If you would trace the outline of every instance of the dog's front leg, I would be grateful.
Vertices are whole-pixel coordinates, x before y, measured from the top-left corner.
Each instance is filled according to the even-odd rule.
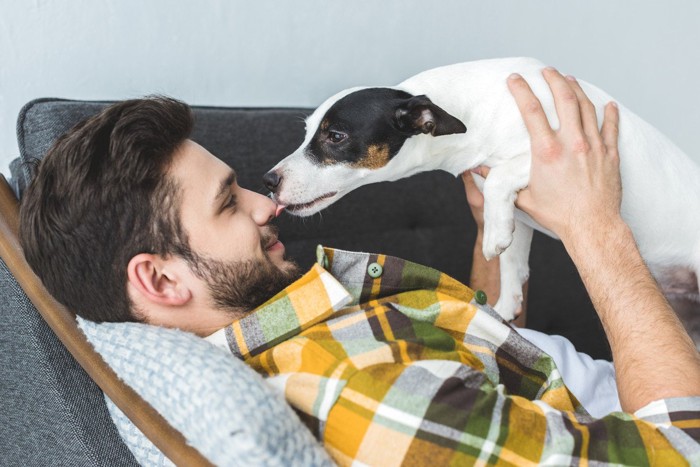
[[[515,201],[518,191],[527,186],[529,180],[530,162],[529,155],[521,155],[492,168],[483,185],[484,207],[484,238],[482,248],[485,257],[488,261],[499,255],[512,243],[515,226],[514,214],[515,210]]]
[[[501,284],[499,300],[495,308],[502,317],[509,321],[513,319],[523,300],[522,284],[527,280],[529,274],[528,259],[533,229],[523,223],[515,221],[515,201],[518,191],[526,186],[529,180],[530,162],[529,155],[521,155],[492,168],[483,185],[484,205],[484,238],[482,247],[485,258],[489,260],[500,254],[500,272]]]
[[[499,299],[494,308],[506,321],[511,321],[515,316],[523,301],[523,285],[529,277],[529,267],[528,263],[533,229],[520,221],[515,221],[512,244],[500,255],[500,278],[501,282]]]

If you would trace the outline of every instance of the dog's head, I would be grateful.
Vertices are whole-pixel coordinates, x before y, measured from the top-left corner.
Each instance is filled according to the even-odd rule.
[[[274,194],[274,199],[295,215],[308,216],[325,208],[353,189],[369,183],[400,178],[416,171],[411,161],[398,162],[401,157],[401,150],[410,137],[422,134],[437,136],[466,132],[466,127],[460,120],[449,114],[424,95],[415,96],[400,90],[388,88],[354,88],[335,95],[322,104],[307,120],[307,130],[305,140],[299,148],[263,176],[264,183]]]

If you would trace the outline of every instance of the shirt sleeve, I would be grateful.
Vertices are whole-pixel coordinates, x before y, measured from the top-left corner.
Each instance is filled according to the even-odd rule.
[[[454,362],[438,361],[422,361],[399,367],[392,364],[376,365],[356,372],[339,393],[325,423],[322,436],[327,448],[340,464],[356,461],[371,465],[471,465],[478,462],[487,465],[505,462],[517,465],[572,465],[587,461],[632,465],[697,465],[700,460],[700,398],[663,400],[650,404],[633,415],[619,412],[597,419],[557,410],[543,402],[506,394],[503,385],[494,385],[480,372]]]
[[[691,465],[700,465],[700,397],[684,397],[658,400],[650,403],[635,412],[635,416],[655,426],[660,432],[664,434],[672,445],[689,460]]]
[[[615,372],[612,362],[594,359],[584,353],[578,352],[570,341],[562,336],[545,334],[531,329],[519,328],[512,328],[518,333],[552,358],[566,386],[584,407],[588,413],[595,417],[600,418],[612,412],[618,412],[622,410],[616,385]]]

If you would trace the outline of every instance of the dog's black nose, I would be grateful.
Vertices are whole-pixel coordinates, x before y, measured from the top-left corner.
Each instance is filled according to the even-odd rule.
[[[282,178],[276,171],[270,171],[263,175],[263,181],[265,185],[271,192],[275,193],[278,187],[281,182]]]

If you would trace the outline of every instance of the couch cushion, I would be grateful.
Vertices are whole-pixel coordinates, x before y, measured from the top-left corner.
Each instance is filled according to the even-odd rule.
[[[0,449],[3,465],[41,466],[48,465],[72,465],[129,466],[139,465],[120,439],[103,402],[101,391],[61,344],[9,272],[4,262],[0,261],[0,366],[2,373],[0,380]]]

